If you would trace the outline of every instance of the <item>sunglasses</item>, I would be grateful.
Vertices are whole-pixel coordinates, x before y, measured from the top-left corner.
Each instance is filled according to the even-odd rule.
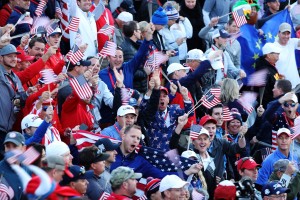
[[[284,105],[284,107],[290,107],[288,106],[293,107],[294,107],[298,104],[296,103],[290,103],[290,104],[286,102],[282,105]]]

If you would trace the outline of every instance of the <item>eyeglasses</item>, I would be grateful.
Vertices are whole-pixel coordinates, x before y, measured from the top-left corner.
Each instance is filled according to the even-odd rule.
[[[294,107],[298,104],[296,103],[290,103],[290,104],[286,102],[282,105],[284,105],[284,107],[290,107],[288,106],[293,107]]]

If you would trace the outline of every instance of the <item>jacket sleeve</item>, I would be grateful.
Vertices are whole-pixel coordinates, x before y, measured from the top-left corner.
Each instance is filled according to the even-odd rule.
[[[177,149],[179,154],[180,156],[183,151],[187,150],[179,145],[180,134],[178,134],[174,131],[173,130],[172,136],[171,136],[169,145],[170,149]]]
[[[28,145],[32,143],[40,143],[42,140],[47,130],[50,125],[50,123],[49,123],[44,120],[38,128],[37,128],[32,137],[31,137],[25,141],[25,145]]]
[[[272,124],[274,119],[276,116],[276,114],[275,114],[277,110],[281,105],[278,100],[276,101],[270,105],[269,105],[268,109],[264,112],[263,116],[263,120],[267,120],[268,121]]]
[[[287,196],[287,199],[295,199],[295,197],[297,197],[298,192],[299,194],[300,188],[300,172],[298,172],[300,171],[296,172],[296,176],[293,179],[288,186],[288,187],[290,190],[290,191]]]
[[[101,91],[103,95],[103,100],[105,104],[106,105],[110,107],[111,108],[113,108],[113,103],[114,97],[113,95],[109,90],[106,84],[102,81],[101,82],[103,83],[99,83],[103,85],[102,89],[104,90]]]
[[[262,166],[259,170],[258,174],[258,178],[256,182],[258,184],[262,186],[267,183],[267,182],[269,178],[269,177],[273,171],[273,169],[272,164],[270,159],[266,159],[262,164]],[[269,156],[268,158],[270,158]]]
[[[226,53],[225,51],[224,56],[228,57],[227,58],[228,64],[227,73],[230,79],[231,78],[236,79],[238,77],[240,70],[241,69],[237,69],[234,65],[227,51]]]
[[[209,31],[213,30],[212,27],[211,27],[208,25],[206,26],[200,30],[198,34],[199,38],[205,39],[206,40],[210,43],[212,44],[213,40],[212,42],[212,32]]]
[[[118,110],[121,105],[122,107],[121,92],[121,88],[117,87],[116,86],[115,90],[113,102],[113,117],[115,118],[117,114],[117,110]]]
[[[238,143],[230,142],[225,139],[223,139],[221,140],[223,148],[223,153],[229,156],[233,155],[237,153],[243,153],[241,152],[246,151],[246,148],[240,148]]]
[[[41,58],[35,62],[33,63],[27,68],[23,71],[17,72],[15,72],[21,81],[22,85],[26,84],[29,81],[35,76],[43,69],[44,69],[45,64]]]
[[[186,32],[186,36],[188,40],[189,39],[193,37],[193,28],[188,18],[186,16],[183,22],[184,27]]]

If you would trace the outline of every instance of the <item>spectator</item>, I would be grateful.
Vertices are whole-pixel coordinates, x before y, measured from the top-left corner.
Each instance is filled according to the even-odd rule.
[[[184,198],[186,194],[185,191],[184,187],[188,186],[189,184],[189,183],[184,181],[176,175],[167,175],[162,179],[160,183],[159,190],[161,193],[162,198],[165,200],[173,200],[177,199]]]
[[[128,22],[133,21],[133,15],[131,13],[124,11],[120,13],[116,19],[115,17],[115,22],[114,27],[115,25],[115,30],[116,44],[119,46],[123,43],[125,39],[123,33],[123,25]]]
[[[0,20],[0,27],[4,27],[7,23],[7,19],[8,20],[10,16],[13,11],[14,7],[15,7],[17,2],[15,1],[17,0],[8,0],[6,4],[2,5],[0,12],[0,16],[2,16]]]
[[[280,8],[280,1],[278,0],[266,0],[265,2],[268,8],[266,10],[263,16],[261,17],[263,18],[267,17],[278,12]]]
[[[136,11],[134,7],[133,2],[132,0],[123,0],[119,7],[118,6],[112,14],[114,18],[117,18],[120,13],[124,11],[131,13],[133,16],[136,12]]]
[[[205,1],[202,12],[203,14],[203,19],[206,26],[210,23],[210,20],[214,17],[222,17],[219,20],[219,21],[218,25],[220,26],[226,24],[228,21],[228,15],[225,14],[228,14],[230,11],[230,2],[231,1],[227,0],[221,2],[216,0],[211,0],[213,1]],[[223,15],[227,15],[223,17],[222,18]]]
[[[26,69],[31,65],[31,61],[32,61],[36,58],[33,56],[25,55],[27,54],[23,51],[19,50],[18,51],[20,54],[16,57],[18,57],[18,61],[17,61],[18,63],[15,70],[14,69],[15,73],[17,71],[22,71]]]
[[[239,42],[236,38],[239,34],[239,27],[237,27],[235,20],[232,18],[228,20],[227,24],[226,29],[231,36],[232,34],[232,38],[228,41],[225,49],[228,53],[229,54],[234,65],[237,69],[240,69],[241,65],[241,47]]]
[[[148,178],[147,180],[147,184],[145,188],[145,193],[148,199],[156,200],[160,200],[162,199],[161,194],[159,190],[159,186],[160,186],[161,179]]]
[[[292,88],[294,88],[299,84],[300,80],[299,75],[297,70],[297,66],[295,58],[295,52],[294,54],[295,49],[299,49],[300,44],[299,39],[295,38],[291,38],[291,28],[290,24],[286,23],[282,23],[279,27],[278,37],[278,41],[275,42],[275,45],[281,48],[281,54],[279,55],[279,59],[276,63],[276,67],[279,73],[280,74],[284,75],[285,79],[290,80],[292,84]]]
[[[217,104],[217,105],[208,110],[207,114],[213,118],[216,122],[216,132],[215,137],[218,138],[222,139],[225,134],[225,132],[222,127],[224,121],[223,120],[223,105],[221,104]]]
[[[49,156],[43,161],[43,165],[42,169],[45,171],[46,171],[50,178],[51,178],[57,183],[59,183],[62,179],[63,176],[66,170],[66,173],[71,173],[67,170],[69,169],[65,166],[66,164],[63,158],[59,156],[55,155],[51,155],[53,156]]]
[[[165,42],[166,42],[161,33],[161,31],[164,27],[164,26],[168,24],[168,18],[162,7],[160,7],[153,13],[152,18],[152,20],[151,20],[154,25],[155,29],[153,33],[153,42],[155,46],[158,51],[164,51],[168,50],[166,46],[165,47]]]
[[[273,181],[264,185],[263,189],[262,190],[262,196],[264,200],[267,200],[271,198],[280,198],[285,199],[287,198],[287,194],[291,191],[287,188],[283,187],[281,183],[277,181]]]
[[[57,141],[50,144],[46,147],[46,157],[56,155],[54,156],[59,156],[63,157],[64,161],[68,167],[72,165],[73,156],[71,155],[70,148],[65,143],[60,141]]]

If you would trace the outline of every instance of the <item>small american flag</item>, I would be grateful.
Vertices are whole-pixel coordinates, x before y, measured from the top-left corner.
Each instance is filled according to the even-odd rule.
[[[37,27],[33,27],[30,29],[30,33],[31,35],[40,34],[45,34],[47,32],[44,26],[39,26]]]
[[[159,51],[155,50],[153,51],[149,54],[148,58],[145,63],[144,66],[144,68],[148,68],[149,70],[149,71],[153,72],[155,69],[159,68],[160,65],[168,60],[170,58],[167,55]]]
[[[245,110],[246,111],[250,114],[254,110],[253,106],[252,106],[254,102],[255,102],[257,97],[257,93],[253,92],[243,92],[242,96],[238,99],[238,103],[242,105]]]
[[[13,189],[9,186],[6,185],[2,183],[0,185],[0,199],[2,200],[6,200],[13,199],[14,195],[14,193]]]
[[[215,106],[220,103],[221,103],[220,98],[221,93],[221,89],[219,88],[211,88],[210,91],[208,91],[201,99],[203,107],[204,106],[209,109]]]
[[[87,131],[80,130],[73,133],[73,136],[76,141],[76,146],[79,151],[83,150],[86,147],[93,145],[97,140],[105,138],[109,138],[113,143],[118,143],[122,142],[113,138],[111,138],[107,136],[102,135],[98,133],[89,132]]]
[[[115,34],[114,33],[115,27],[107,24],[106,24],[97,32],[108,36]]]
[[[73,50],[70,50],[67,54],[66,56],[71,63],[75,65],[78,62],[82,59],[84,55],[79,49],[77,45],[75,45]]]
[[[56,13],[58,18],[61,19],[62,17],[62,11],[60,7],[58,6],[60,5],[56,5],[55,10]]]
[[[300,135],[300,133],[296,133],[291,135],[291,139],[293,140]]]
[[[198,125],[192,125],[190,129],[190,137],[193,141],[193,139],[197,139],[202,128],[202,126]]]
[[[268,71],[266,70],[260,70],[258,71],[257,71],[251,74],[248,78],[247,85],[250,86],[265,86],[266,84],[266,78]]]
[[[88,98],[92,97],[93,93],[88,83],[83,75],[80,75],[80,76],[72,78],[69,80],[70,84],[79,98],[84,100],[85,99],[90,99]]]
[[[80,18],[76,17],[72,17],[72,18],[68,27],[69,30],[76,32],[78,31],[79,24],[80,22]]]
[[[106,41],[104,46],[100,52],[102,55],[109,56],[115,56],[116,54],[117,45],[113,42],[109,41]]]
[[[247,23],[246,17],[245,17],[244,13],[243,8],[237,10],[233,12],[232,13],[233,17],[236,23],[237,27],[241,27],[243,25]]]
[[[40,155],[40,153],[36,151],[34,147],[29,147],[21,156],[22,160],[21,158],[21,163],[25,165],[29,165],[35,161]]]
[[[18,160],[19,162],[19,158],[22,154],[22,151],[18,150],[11,150],[13,151],[9,151],[5,153],[6,161],[10,164],[15,164]]]
[[[58,27],[58,23],[54,22],[56,23],[53,23],[46,27],[46,30],[48,35],[52,34],[54,30]]]
[[[105,200],[111,195],[109,193],[105,192],[103,192],[99,199],[100,200]]]
[[[130,99],[134,93],[134,90],[129,88],[121,88],[121,97],[122,105],[128,105],[128,103]]]
[[[40,72],[42,75],[43,81],[45,84],[49,84],[57,81],[57,76],[54,72],[53,69],[45,69]]]
[[[223,119],[224,121],[228,121],[233,120],[233,118],[229,109],[227,106],[223,106]]]
[[[45,4],[46,6],[46,1],[42,0],[41,0],[38,5],[36,9],[35,13],[37,17],[40,17],[44,10]]]
[[[297,117],[294,121],[294,126],[292,127],[291,128],[292,135],[291,138],[294,139],[300,135],[300,117]]]

